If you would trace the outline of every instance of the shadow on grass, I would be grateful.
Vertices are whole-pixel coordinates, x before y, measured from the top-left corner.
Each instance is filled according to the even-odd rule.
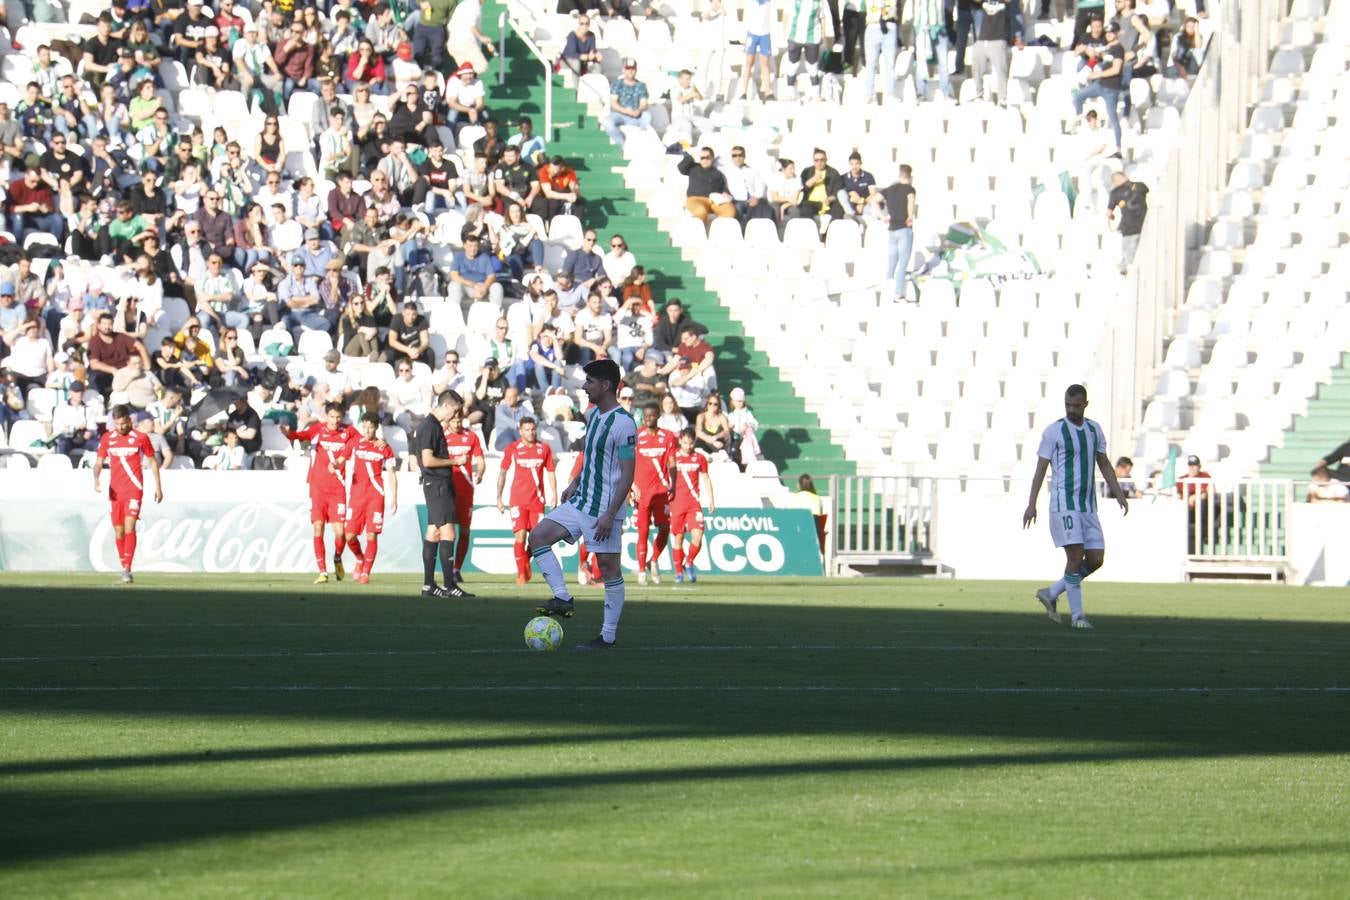
[[[215,591],[207,604],[170,590],[129,593],[82,588],[30,589],[4,607],[0,629],[0,656],[30,661],[0,663],[0,710],[20,724],[26,714],[143,716],[147,722],[273,720],[280,742],[289,723],[331,723],[334,729],[433,723],[447,730],[501,726],[501,736],[225,748],[216,752],[81,753],[69,759],[9,759],[0,764],[0,859],[59,857],[212,836],[513,803],[537,791],[809,775],[885,774],[953,768],[1350,752],[1350,695],[1277,690],[1344,686],[1350,623],[1098,616],[1099,631],[1086,636],[1047,624],[1023,589],[1008,587],[1009,612],[963,607],[959,586],[933,595],[933,606],[900,609],[867,602],[812,605],[814,582],[774,584],[778,603],[688,603],[675,594],[629,601],[620,651],[601,654],[515,652],[529,601],[514,599],[448,606],[377,595],[331,594],[321,602],[245,591]],[[416,753],[473,753],[663,739],[826,738],[847,749],[918,737],[956,738],[996,752],[738,765],[681,765],[572,776],[551,774],[316,790],[215,792],[199,789],[131,794],[70,781],[30,788],[21,779],[112,770],[174,768]],[[576,641],[599,621],[599,599],[584,595],[567,632]],[[221,685],[355,687],[352,692],[215,691]],[[531,724],[577,730],[516,736],[526,703]],[[1016,690],[1099,687],[1100,694],[1020,693]],[[1005,741],[1040,744],[1024,752],[997,752]],[[530,685],[577,688],[532,696]],[[1168,693],[1177,687],[1219,688],[1215,693]],[[713,583],[699,590],[734,594],[738,587]],[[962,686],[1009,693],[946,693]],[[1089,750],[1045,751],[1057,742]]]
[[[2,793],[9,820],[0,826],[0,862],[57,858],[85,853],[127,851],[155,844],[435,812],[464,811],[546,796],[554,803],[566,799],[567,792],[705,782],[821,776],[883,775],[1005,766],[1038,766],[1166,759],[1175,755],[1165,751],[1120,752],[1116,751],[936,756],[808,761],[779,764],[717,765],[643,769],[569,775],[564,773],[317,789],[238,791],[200,791],[153,794],[73,789],[58,791],[7,790]],[[992,866],[1036,865],[1038,861],[1009,860]],[[1123,859],[1148,859],[1149,854],[1122,855]],[[607,792],[609,799],[624,796]]]

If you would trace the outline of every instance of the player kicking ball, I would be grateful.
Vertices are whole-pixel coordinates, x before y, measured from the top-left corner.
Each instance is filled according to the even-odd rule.
[[[644,586],[648,583],[649,571],[652,584],[660,584],[658,560],[667,544],[670,531],[670,488],[669,475],[676,447],[676,439],[671,432],[658,427],[659,407],[655,402],[643,406],[641,428],[638,433],[633,494],[636,505],[638,583]],[[648,556],[648,535],[652,524],[656,525],[657,533]]]
[[[1101,426],[1083,415],[1088,404],[1086,388],[1074,383],[1065,392],[1065,417],[1047,427],[1042,436],[1028,504],[1023,517],[1024,529],[1036,521],[1036,503],[1047,469],[1052,469],[1049,522],[1055,545],[1064,549],[1066,561],[1063,577],[1048,587],[1038,590],[1035,596],[1043,605],[1050,620],[1057,623],[1062,620],[1057,608],[1059,595],[1067,593],[1072,628],[1089,629],[1093,627],[1083,612],[1081,581],[1102,566],[1104,558],[1104,539],[1097,511],[1093,466],[1098,467],[1124,514],[1128,514],[1128,503],[1115,474]]]
[[[386,516],[397,512],[397,494],[396,459],[392,449],[379,435],[378,414],[365,413],[359,423],[360,437],[349,442],[333,461],[334,473],[341,477],[349,459],[353,462],[344,528],[350,547],[358,556],[355,582],[366,585],[378,551],[378,537],[382,532]],[[362,552],[356,536],[364,532],[366,548]]]
[[[602,358],[586,365],[583,389],[593,406],[588,413],[584,444],[585,466],[564,490],[559,503],[529,534],[529,553],[554,594],[551,600],[537,609],[540,614],[570,618],[574,611],[574,601],[565,585],[562,567],[551,546],[561,541],[573,543],[584,536],[590,550],[596,554],[604,581],[604,609],[601,635],[576,649],[595,650],[613,648],[624,602],[625,586],[621,567],[622,523],[627,513],[626,501],[634,478],[636,451],[636,427],[631,417],[616,400],[622,372],[614,361]]]
[[[120,405],[112,409],[114,431],[102,435],[97,451],[93,479],[95,493],[101,493],[101,474],[105,459],[110,461],[110,484],[109,497],[115,542],[122,568],[121,583],[133,584],[132,566],[137,544],[136,526],[141,513],[143,497],[143,459],[148,459],[155,484],[154,501],[159,504],[163,498],[159,466],[147,435],[132,429],[131,411],[128,406]]]
[[[508,508],[503,501],[509,471],[511,476],[510,504],[511,528],[514,538],[514,552],[517,569],[516,585],[529,583],[531,572],[530,559],[526,546],[529,531],[539,524],[548,505],[556,505],[556,463],[551,448],[537,440],[537,422],[528,415],[519,421],[520,439],[510,444],[504,452],[497,484],[497,509],[504,514]]]
[[[336,579],[341,582],[345,574],[342,557],[347,541],[343,525],[346,509],[346,486],[342,475],[333,463],[348,443],[360,437],[356,429],[343,423],[344,409],[340,403],[328,403],[325,407],[325,417],[323,423],[317,422],[300,431],[285,430],[285,436],[292,441],[308,441],[311,446],[311,462],[308,475],[313,531],[313,545],[318,575],[313,583],[323,584],[329,581],[324,540],[325,525],[331,526],[334,543],[333,562]],[[357,552],[358,561],[363,557]]]
[[[715,511],[715,504],[711,480],[708,476],[708,458],[695,449],[695,437],[693,429],[687,428],[679,434],[677,451],[672,460],[674,498],[671,504],[671,544],[676,583],[683,583],[687,577],[689,583],[696,583],[698,574],[694,563],[700,550],[704,534],[704,519],[700,488],[706,483],[708,498],[708,511]],[[690,536],[687,551],[683,540],[686,534]]]

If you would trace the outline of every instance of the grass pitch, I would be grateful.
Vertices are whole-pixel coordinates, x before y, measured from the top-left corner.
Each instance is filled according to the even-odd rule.
[[[422,602],[408,577],[313,587],[306,578],[144,577],[129,590],[99,578],[3,575],[0,593],[0,896],[127,896],[721,896],[1343,896],[1350,879],[1350,591],[1294,588],[1086,585],[1095,633],[1049,624],[1026,584],[872,581],[704,581],[693,587],[631,588],[617,651],[571,653],[599,630],[599,591],[583,588],[561,652],[526,652],[520,634],[543,590],[482,581],[469,586],[490,600]]]

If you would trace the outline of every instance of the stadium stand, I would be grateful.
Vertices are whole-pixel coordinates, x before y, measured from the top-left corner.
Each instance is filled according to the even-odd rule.
[[[178,416],[194,420],[177,446],[179,463],[201,462],[215,437],[200,404],[244,390],[268,421],[304,421],[324,398],[384,409],[396,448],[410,419],[394,424],[398,360],[411,359],[412,386],[460,389],[487,447],[505,387],[520,387],[557,448],[573,447],[582,406],[575,366],[597,347],[651,354],[690,419],[710,392],[746,387],[760,427],[756,442],[779,474],[877,472],[1009,475],[1030,460],[1041,425],[1060,414],[1059,382],[1090,367],[1130,267],[1130,243],[1108,211],[1117,176],[1150,188],[1177,147],[1191,84],[1212,38],[1212,18],[1184,24],[1190,4],[1125,3],[1113,18],[1138,51],[1117,141],[1106,80],[1117,30],[1016,12],[972,36],[972,68],[949,49],[932,71],[914,49],[919,2],[879,6],[904,35],[893,66],[870,50],[840,49],[824,3],[773,4],[771,98],[745,99],[745,4],[673,1],[642,15],[563,14],[542,0],[481,7],[483,33],[496,36],[502,12],[513,24],[504,59],[486,59],[470,34],[472,6],[449,26],[449,56],[437,70],[430,47],[413,53],[414,4],[322,3],[311,19],[238,1],[208,8],[195,3],[122,22],[90,2],[52,5],[68,22],[30,23],[9,3],[0,74],[8,296],[1,287],[9,446],[45,456],[67,437],[72,382],[91,384],[80,414],[97,429],[108,404],[133,400],[170,439]],[[1175,445],[1239,474],[1253,473],[1340,364],[1345,332],[1344,235],[1335,227],[1345,186],[1342,123],[1350,13],[1317,0],[1293,0],[1189,293],[1176,318],[1134,448],[1140,468],[1157,466]],[[858,208],[836,193],[774,201],[790,159],[798,179],[820,159],[842,180],[852,153],[881,188],[908,164],[919,204],[904,303],[887,272],[888,228],[877,203]],[[679,328],[663,326],[664,302],[678,296],[716,354],[711,373],[690,375],[678,365]],[[544,325],[556,327],[564,373],[555,383],[530,351]],[[304,465],[279,432],[266,427],[256,457]],[[726,187],[691,200],[703,146]],[[611,119],[611,96],[635,98],[632,79],[645,86],[648,113]],[[594,63],[575,56],[584,17],[596,38]],[[783,495],[750,458],[758,497]],[[177,383],[184,413],[154,392]],[[592,287],[601,294],[599,312],[583,310]],[[713,473],[734,482],[735,464]]]

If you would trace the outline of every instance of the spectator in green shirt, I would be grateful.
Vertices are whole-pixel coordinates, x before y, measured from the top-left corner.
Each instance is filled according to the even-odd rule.
[[[110,251],[117,257],[132,260],[141,254],[141,243],[149,236],[156,233],[155,226],[143,217],[134,214],[133,207],[129,201],[120,201],[116,208],[116,216],[108,225],[106,231]]]
[[[450,16],[460,0],[420,0],[420,20],[414,28],[413,41],[413,55],[415,60],[439,71],[443,69],[447,42],[447,28]]]

